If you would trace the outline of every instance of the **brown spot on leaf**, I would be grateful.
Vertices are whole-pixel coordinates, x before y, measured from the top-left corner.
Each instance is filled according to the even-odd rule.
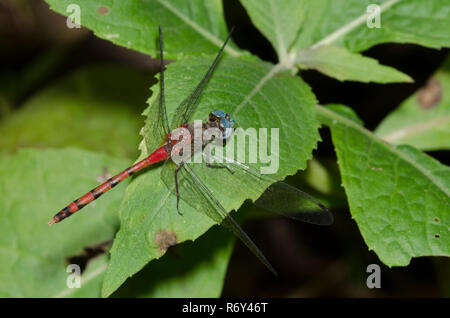
[[[439,223],[440,221],[441,220],[437,217],[435,217],[434,220],[435,223]]]
[[[109,13],[110,9],[108,7],[104,6],[100,6],[97,11],[99,13],[97,14],[104,15],[106,14]]]
[[[436,79],[430,79],[424,87],[419,90],[417,100],[421,108],[425,109],[429,109],[434,107],[441,101],[442,97],[442,90],[441,83]]]
[[[435,238],[440,238],[440,234],[435,234]]]
[[[162,251],[166,251],[169,247],[177,244],[178,240],[174,231],[167,232],[167,231],[162,230],[155,234],[155,241],[156,243]]]

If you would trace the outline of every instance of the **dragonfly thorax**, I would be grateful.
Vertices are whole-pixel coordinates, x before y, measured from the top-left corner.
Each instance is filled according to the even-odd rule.
[[[182,157],[180,161],[181,162],[187,159],[192,155],[200,150],[209,143],[213,142],[219,145],[224,145],[233,132],[234,120],[231,115],[220,110],[214,110],[209,114],[208,119],[199,126],[196,122],[189,123],[181,126],[166,136],[166,142],[164,146],[166,152],[171,154],[173,160],[173,156]],[[190,149],[189,153],[184,149],[187,145]]]

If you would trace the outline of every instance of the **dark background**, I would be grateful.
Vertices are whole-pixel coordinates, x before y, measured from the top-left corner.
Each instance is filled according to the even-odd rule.
[[[255,296],[310,297],[322,296],[343,297],[425,297],[450,296],[450,262],[448,258],[438,257],[425,257],[413,259],[408,267],[389,268],[383,265],[374,253],[369,251],[347,208],[334,208],[335,224],[329,227],[321,227],[295,222],[281,217],[247,222],[244,228],[279,272],[279,277],[273,277],[241,243],[236,244],[228,271],[223,292],[223,296]],[[44,1],[0,0],[0,77],[7,86],[0,91],[0,120],[16,110],[31,96],[67,74],[88,64],[103,62],[113,62],[153,73],[158,71],[159,63],[144,55],[115,45],[95,37],[88,29],[66,29],[65,18],[50,11]],[[302,78],[310,84],[320,103],[341,103],[352,107],[363,121],[368,129],[373,130],[384,117],[425,83],[443,61],[449,50],[434,50],[414,45],[382,44],[362,53],[410,75],[416,82],[409,84],[367,84],[352,82],[340,82],[313,71],[302,72]],[[276,55],[270,44],[253,25],[238,0],[224,1],[227,24],[236,28],[232,37],[239,47],[247,50],[264,60],[276,63]],[[315,154],[318,158],[335,161],[335,156],[328,129],[321,129],[322,142]],[[374,290],[366,287],[366,267],[373,263],[381,265],[381,289]],[[24,81],[22,76],[32,65],[38,69],[36,75]],[[445,151],[429,153],[442,162],[448,163]],[[51,56],[54,51],[54,58],[47,60],[43,56]]]

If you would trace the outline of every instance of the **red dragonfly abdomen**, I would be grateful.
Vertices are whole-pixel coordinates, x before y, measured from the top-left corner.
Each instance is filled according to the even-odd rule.
[[[70,216],[84,207],[118,184],[129,176],[150,165],[160,162],[168,158],[168,153],[165,146],[162,146],[147,157],[116,175],[97,187],[93,189],[61,210],[52,218],[48,224],[50,225],[57,223]]]

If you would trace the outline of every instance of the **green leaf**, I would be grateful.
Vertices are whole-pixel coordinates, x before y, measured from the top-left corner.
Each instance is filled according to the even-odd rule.
[[[363,56],[359,54],[351,52],[344,48],[327,45],[321,46],[315,49],[306,49],[299,52],[295,62],[301,69],[314,69],[319,71],[324,74],[337,79],[341,81],[348,80],[364,82],[390,83],[397,82],[412,82],[413,80],[407,75],[391,67],[380,65],[377,60]]]
[[[139,142],[138,133],[144,119],[140,115],[145,105],[144,101],[149,94],[148,84],[154,82],[153,75],[116,66],[101,65],[87,68],[72,73],[29,99],[23,106],[0,123],[0,147],[2,153],[11,153],[22,147],[55,147],[74,146],[94,150],[103,151],[112,155],[132,157],[136,155],[136,147]]]
[[[450,92],[450,59],[448,59],[444,66],[433,76],[423,88],[403,102],[400,106],[385,118],[380,124],[375,131],[376,135],[393,144],[408,144],[423,150],[437,150],[450,149],[450,97],[448,93]]]
[[[428,47],[437,48],[450,46],[450,34],[447,29],[450,22],[450,3],[446,0],[430,0],[426,1],[418,0],[317,0],[315,1],[307,1],[307,9],[306,19],[302,19],[303,27],[296,44],[296,49],[311,48],[316,48],[322,45],[333,45],[346,48],[353,52],[359,52],[367,49],[377,44],[390,42],[401,43],[412,43]],[[367,24],[368,17],[370,22],[374,21],[367,12],[370,4],[378,4],[380,9],[380,28],[370,28]]]
[[[234,240],[231,234],[216,226],[212,228],[206,233],[194,242],[186,242],[171,248],[163,257],[148,264],[144,269],[128,280],[111,296],[116,297],[173,297],[184,298],[219,297],[221,293]]]
[[[251,57],[223,58],[211,78],[192,119],[205,119],[212,109],[222,109],[233,114],[241,128],[269,128],[268,134],[270,139],[270,128],[279,128],[279,156],[279,169],[274,177],[279,179],[293,174],[299,169],[304,169],[319,138],[314,108],[315,100],[309,86],[299,78],[286,73],[277,74],[277,68],[272,65]],[[153,259],[161,257],[165,252],[160,243],[156,240],[158,233],[168,233],[168,242],[178,243],[195,239],[213,225],[213,221],[181,201],[180,209],[183,213],[182,217],[176,212],[175,198],[160,179],[160,169],[156,167],[136,177],[129,186],[124,200],[120,207],[121,227],[115,239],[111,254],[111,260],[103,286],[103,296],[108,296],[118,288],[127,278],[140,270],[146,264]],[[166,101],[169,117],[173,115],[177,106],[188,96],[207,70],[214,57],[190,57],[169,65],[166,72]],[[256,199],[262,193],[248,188],[244,179],[238,184],[226,174],[218,171],[201,176],[227,211],[237,209],[246,198]],[[154,151],[154,139],[159,137],[151,134],[145,126],[144,131],[144,140],[141,145],[142,157]],[[151,106],[158,102],[159,84],[149,102]],[[154,118],[150,118],[145,125],[150,125]],[[290,145],[301,145],[296,148]]]
[[[389,266],[406,266],[412,257],[427,256],[450,256],[450,168],[441,164],[431,157],[410,146],[393,146],[383,141],[356,123],[327,108],[318,106],[319,119],[330,127],[337,155],[343,183],[348,199],[352,216],[355,220],[368,247],[376,252],[382,262]]]
[[[352,121],[353,121],[359,125],[363,126],[364,124],[363,122],[358,116],[353,109],[343,105],[339,104],[327,104],[327,108]]]
[[[242,0],[241,3],[245,8],[252,21],[255,25],[266,37],[273,45],[281,62],[287,60],[287,55],[296,37],[305,17],[306,11],[306,2],[297,0],[285,0],[281,1],[271,0]]]
[[[450,47],[450,35],[447,31],[450,20],[450,3],[445,0],[431,0],[427,1],[415,0],[317,0],[313,1],[295,0],[276,1],[272,0],[241,0],[254,24],[266,37],[272,44],[278,54],[281,63],[287,62],[289,53],[293,59],[300,49],[318,48],[324,45],[331,45],[346,48],[352,52],[359,52],[367,49],[377,44],[390,42],[405,43],[413,43],[434,48]],[[374,20],[372,14],[373,10],[369,5],[379,5],[380,13],[380,28],[367,26]],[[333,60],[336,56],[330,54],[329,59]]]
[[[97,298],[99,297],[103,279],[107,266],[109,259],[107,255],[103,254],[90,260],[87,267],[81,276],[81,284],[82,288],[69,288],[67,287],[63,289],[58,293],[51,297],[58,298]],[[66,273],[66,277],[72,274],[72,272]]]
[[[67,288],[66,281],[70,273],[66,273],[67,258],[81,254],[83,248],[112,238],[118,226],[117,207],[124,193],[124,185],[118,186],[108,194],[108,199],[101,198],[63,222],[50,227],[46,224],[56,212],[98,184],[98,179],[104,172],[105,167],[114,174],[128,165],[128,160],[118,159],[103,155],[75,149],[49,150],[30,150],[20,150],[15,156],[4,157],[0,161],[0,188],[2,195],[0,202],[0,283],[0,296],[5,297],[60,297],[69,296],[98,297],[100,293],[100,283],[106,267],[106,259],[100,258],[88,264],[87,270],[82,274],[82,288],[76,291]]]
[[[407,75],[390,67],[381,65],[376,60],[351,52],[357,50],[346,46],[346,35],[352,39],[355,32],[361,28],[368,28],[365,23],[366,19],[365,15],[367,6],[373,2],[349,1],[345,2],[337,1],[331,3],[327,1],[282,1],[264,0],[260,1],[244,0],[243,4],[254,23],[272,44],[277,52],[281,65],[288,69],[293,69],[295,64],[304,69],[314,69],[339,80],[349,80],[365,82],[390,83],[395,82],[412,82],[411,78]],[[385,34],[386,29],[376,29],[369,29],[373,32],[378,32],[379,41],[375,43],[392,41],[391,37]],[[383,8],[383,23],[385,22],[384,15],[390,10],[395,10],[394,1],[386,1],[380,8]],[[397,19],[403,20],[408,19],[401,17]],[[409,12],[412,16],[415,12]],[[372,45],[366,45],[366,49]]]
[[[194,0],[190,1],[180,0],[154,0],[138,1],[104,0],[97,1],[85,0],[79,0],[75,2],[80,8],[82,25],[94,31],[95,35],[119,45],[155,56],[159,54],[158,25],[162,26],[164,34],[164,46],[166,58],[178,58],[186,54],[215,53],[220,47],[228,32],[224,21],[222,4],[221,0]],[[71,15],[67,8],[71,4],[75,3],[71,0],[46,0],[52,10],[64,15]],[[230,44],[225,51],[232,55],[239,55],[239,51]]]

